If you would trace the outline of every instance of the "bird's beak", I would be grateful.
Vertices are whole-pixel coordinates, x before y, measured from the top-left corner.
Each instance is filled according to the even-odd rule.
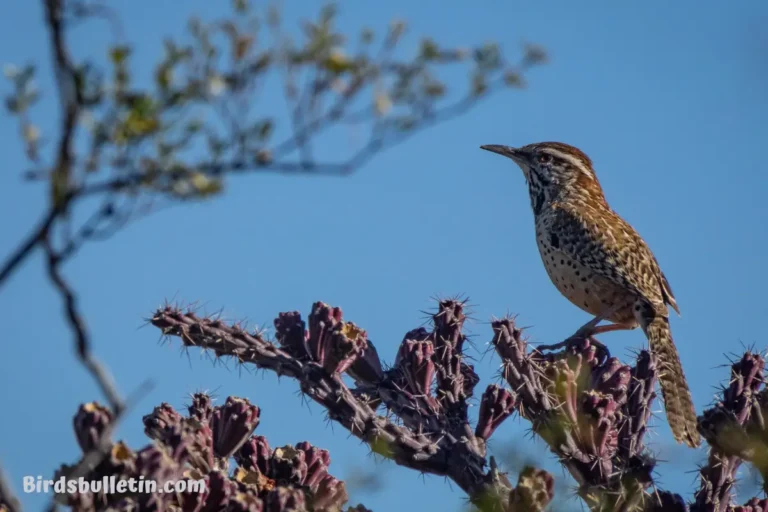
[[[495,145],[483,145],[479,147],[484,150],[485,150],[513,159],[515,162],[520,163],[525,159],[525,153],[518,149],[513,147],[502,145]]]

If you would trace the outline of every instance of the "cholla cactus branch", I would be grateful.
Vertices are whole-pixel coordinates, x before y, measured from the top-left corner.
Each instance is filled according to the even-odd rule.
[[[475,504],[485,510],[532,511],[543,510],[552,498],[552,479],[544,472],[531,470],[522,475],[517,490],[494,466],[488,471],[485,442],[504,419],[513,413],[514,400],[508,391],[493,387],[483,396],[481,421],[476,430],[471,427],[467,412],[467,402],[479,380],[472,367],[463,361],[463,303],[449,300],[441,302],[434,318],[434,330],[416,329],[405,336],[391,370],[383,371],[378,355],[362,329],[344,320],[342,311],[319,302],[314,304],[308,322],[304,322],[297,312],[279,314],[275,322],[278,347],[257,333],[170,307],[158,310],[150,321],[166,335],[179,337],[185,345],[211,350],[218,356],[233,356],[241,362],[295,378],[303,392],[326,409],[329,417],[369,444],[374,451],[392,459],[398,464],[423,472],[450,477],[467,493]],[[289,464],[327,496],[336,496],[338,483],[325,475],[323,454],[303,451],[299,447],[281,452],[269,462],[272,474],[282,474],[279,467]],[[266,470],[267,444],[257,438],[249,438],[234,457],[243,468]],[[402,420],[402,426],[394,423],[375,411],[381,403]],[[341,376],[346,371],[359,385],[351,390]],[[292,494],[284,492],[272,498],[283,503],[296,499]],[[311,458],[306,468],[295,460]]]
[[[751,462],[761,472],[765,487],[768,458],[768,433],[764,419],[766,393],[764,372],[765,362],[762,356],[747,352],[741,359],[732,365],[729,385],[724,388],[721,400],[699,417],[699,429],[703,437],[711,445],[707,463],[700,471],[701,484],[691,508],[691,512],[720,512],[732,510],[732,490],[738,470],[743,460]]]
[[[451,478],[468,494],[474,504],[484,510],[514,511],[543,510],[553,497],[552,476],[530,467],[522,472],[515,488],[491,458],[486,460],[486,443],[504,420],[517,411],[546,443],[577,482],[579,495],[593,511],[688,511],[683,497],[657,488],[651,477],[657,461],[644,445],[659,371],[655,357],[647,351],[640,351],[633,366],[622,363],[591,338],[569,339],[556,353],[531,349],[511,317],[492,322],[493,345],[502,359],[502,375],[511,388],[489,385],[480,399],[479,419],[473,429],[466,408],[479,380],[472,367],[464,362],[463,303],[453,300],[440,301],[431,330],[422,327],[408,332],[397,351],[393,367],[385,371],[366,331],[345,320],[340,309],[316,302],[306,324],[297,312],[279,314],[275,323],[279,348],[259,334],[171,307],[160,308],[150,321],[167,335],[179,337],[186,346],[195,346],[297,379],[303,392],[326,409],[329,416],[381,454],[408,468]],[[712,447],[708,463],[701,471],[701,486],[690,511],[724,512],[764,510],[766,502],[754,499],[739,507],[731,505],[732,488],[737,469],[745,459],[765,474],[768,467],[768,435],[763,418],[768,414],[768,392],[763,387],[764,359],[749,352],[732,367],[732,377],[721,401],[700,418],[700,431]],[[242,471],[273,475],[276,481],[297,481],[325,500],[335,500],[340,492],[338,481],[327,474],[327,452],[299,444],[271,451],[265,439],[251,436],[246,424],[234,430],[229,442],[240,447],[233,454]],[[206,430],[191,430],[164,404],[145,419],[148,433],[186,456],[192,467],[206,469],[205,446],[198,441]],[[196,398],[189,414],[199,422],[210,422],[220,413],[202,398]],[[268,503],[303,507],[302,497],[288,488],[270,495]],[[233,449],[212,448],[215,468],[222,468],[221,457]],[[382,404],[402,422],[397,424],[376,412]],[[342,373],[352,375],[357,387],[346,385]],[[100,421],[84,418],[77,424],[98,426]]]
[[[161,485],[166,481],[184,479],[205,481],[205,492],[111,494],[103,492],[93,494],[77,492],[57,495],[58,501],[78,512],[102,512],[118,510],[152,511],[163,510],[197,511],[298,512],[318,511],[339,512],[348,500],[345,484],[328,473],[331,460],[328,452],[304,442],[271,450],[263,437],[249,435],[258,423],[259,409],[244,399],[229,396],[222,406],[208,408],[212,402],[207,394],[199,393],[194,396],[187,416],[183,416],[167,403],[163,403],[143,418],[146,433],[155,442],[135,452],[122,442],[112,444],[109,456],[85,476],[91,480],[100,480],[105,477],[152,479]],[[75,434],[79,441],[103,424],[105,408],[96,403],[82,405],[74,420]],[[233,454],[238,465],[231,473],[225,469],[227,459]],[[62,466],[56,476],[68,476],[74,466]],[[202,408],[211,414],[199,415]],[[208,463],[201,449],[210,457]],[[87,443],[82,450],[87,453]],[[366,510],[360,507],[351,510]]]
[[[530,351],[520,329],[516,327],[511,317],[493,322],[494,337],[492,342],[502,360],[502,374],[515,393],[515,406],[522,416],[531,422],[535,433],[542,437],[579,485],[579,494],[593,510],[661,510],[671,498],[664,493],[648,493],[655,461],[643,448],[643,438],[650,412],[656,375],[653,357],[645,350],[639,354],[637,367],[632,368],[613,358],[606,357],[590,339],[571,340],[560,352],[544,354],[534,349]]]

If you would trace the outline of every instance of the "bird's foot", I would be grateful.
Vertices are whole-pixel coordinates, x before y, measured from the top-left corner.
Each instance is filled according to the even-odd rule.
[[[543,353],[543,351],[555,351],[575,345],[582,345],[585,341],[596,348],[598,357],[604,357],[607,359],[611,357],[610,352],[606,345],[600,342],[591,335],[595,333],[596,329],[587,329],[587,326],[584,326],[567,339],[555,344],[537,346],[536,350]]]

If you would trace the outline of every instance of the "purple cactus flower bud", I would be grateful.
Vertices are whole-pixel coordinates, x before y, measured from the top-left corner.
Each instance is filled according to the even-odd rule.
[[[337,326],[327,339],[328,344],[323,352],[325,356],[323,359],[318,361],[329,374],[339,374],[343,373],[352,366],[355,361],[364,353],[367,348],[367,335],[365,331],[359,328],[352,321],[337,325]]]
[[[317,302],[313,304],[312,311],[309,317],[309,330],[307,344],[311,359],[317,362],[321,362],[325,360],[326,352],[329,348],[329,343],[328,339],[338,324],[342,323],[342,312],[340,308],[334,308],[322,302]]]
[[[145,428],[145,434],[152,439],[162,441],[169,431],[179,427],[182,421],[182,416],[169,404],[164,402],[159,406],[155,407],[151,414],[146,415],[142,418]]]
[[[438,311],[433,317],[435,340],[435,348],[439,358],[441,356],[440,351],[444,346],[448,346],[456,353],[461,354],[463,350],[463,344],[466,338],[462,332],[463,325],[465,320],[464,307],[465,303],[454,300],[444,300],[439,302]]]
[[[401,345],[399,350],[398,359],[399,363],[398,368],[402,373],[405,378],[408,388],[413,394],[420,395],[430,395],[432,383],[435,375],[435,365],[432,359],[434,352],[433,344],[429,341],[418,341],[406,340]]]
[[[265,510],[272,512],[307,512],[306,499],[304,492],[299,489],[284,487],[277,487],[268,493],[265,502]]]
[[[289,353],[301,361],[309,360],[310,355],[307,341],[309,334],[306,330],[306,325],[298,311],[280,313],[274,322],[276,338],[281,347]]]
[[[258,471],[262,474],[266,475],[270,475],[270,462],[272,454],[266,438],[262,436],[251,436],[240,448],[234,455],[234,457],[238,465],[250,471]]]
[[[185,479],[196,480],[205,480],[205,488],[204,492],[193,492],[188,489],[177,493],[176,497],[180,506],[181,512],[201,512],[209,495],[209,478],[195,471],[185,471],[183,475]]]
[[[73,420],[74,431],[79,445],[84,454],[93,450],[97,447],[102,436],[111,424],[113,420],[112,411],[96,402],[90,402],[80,406]]]
[[[222,471],[217,470],[211,472],[208,476],[208,495],[201,512],[218,512],[226,509],[228,504],[232,498],[238,491],[237,484],[233,481]]]
[[[329,451],[314,447],[307,442],[301,442],[294,447],[304,453],[304,461],[307,467],[306,474],[301,482],[299,483],[307,487],[313,492],[317,491],[317,486],[322,479],[328,474],[328,468],[331,461]]]
[[[213,403],[211,396],[206,393],[199,392],[192,395],[192,402],[188,408],[189,416],[203,423],[209,423],[213,412]]]
[[[487,441],[504,420],[510,416],[514,411],[516,406],[516,401],[514,396],[510,391],[495,385],[489,385],[481,398],[479,417],[476,429],[476,436]]]
[[[341,481],[330,475],[326,474],[319,482],[316,488],[312,502],[314,510],[341,510],[341,507],[348,501],[349,497],[344,482]]]
[[[299,485],[303,484],[308,472],[308,468],[305,459],[305,452],[301,450],[288,445],[274,450],[271,462],[272,470],[272,476],[278,483]]]
[[[245,443],[259,424],[260,409],[245,399],[233,397],[228,397],[224,405],[214,408],[211,423],[213,432],[214,452],[217,457],[226,460]]]

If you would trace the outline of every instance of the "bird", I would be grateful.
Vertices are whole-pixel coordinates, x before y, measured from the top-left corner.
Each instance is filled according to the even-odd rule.
[[[669,283],[652,251],[634,228],[610,207],[588,156],[578,148],[561,142],[539,142],[517,148],[498,144],[482,145],[481,149],[510,158],[521,168],[527,184],[535,223],[535,231],[538,248],[547,273],[556,288],[571,302],[595,317],[576,332],[583,337],[608,332],[641,328],[648,340],[650,350],[659,363],[659,377],[667,418],[675,440],[695,448],[701,443],[697,427],[697,418],[691,395],[671,332],[669,317],[669,306],[679,315],[680,311]],[[603,319],[612,323],[598,325]]]

